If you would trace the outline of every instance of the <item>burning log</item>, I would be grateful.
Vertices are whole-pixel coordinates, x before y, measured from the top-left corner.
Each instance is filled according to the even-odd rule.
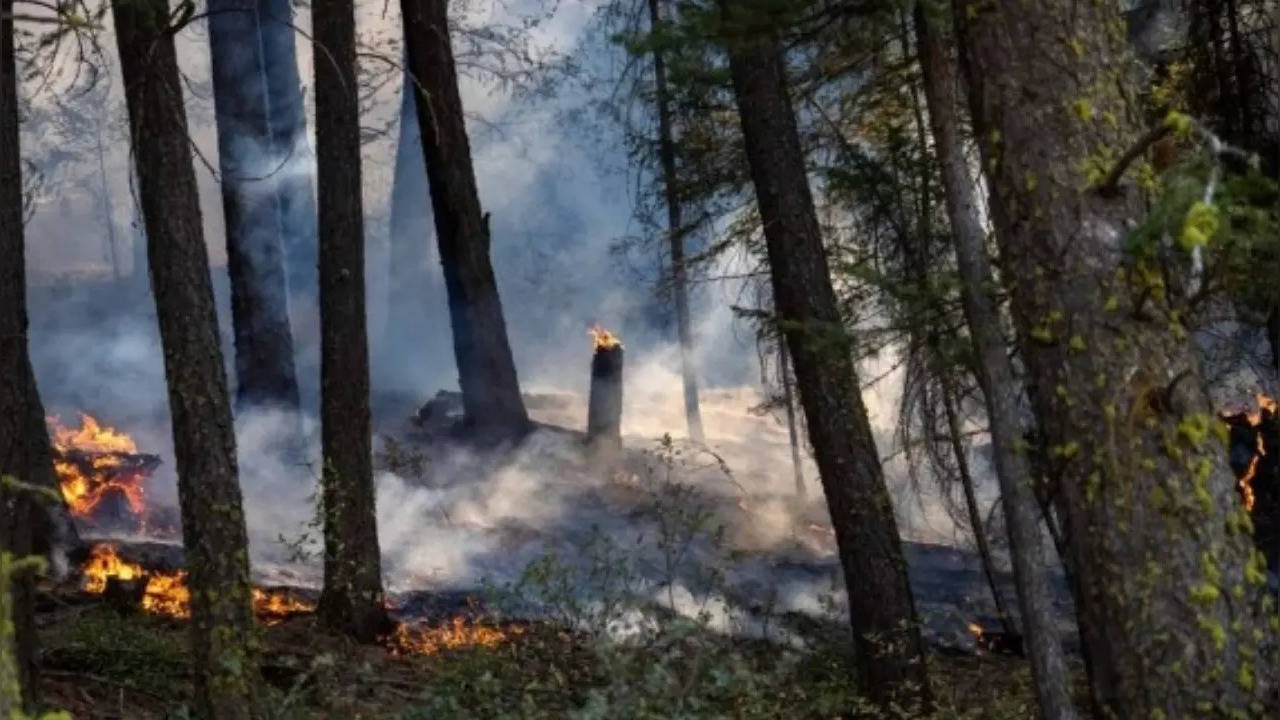
[[[62,494],[72,516],[79,521],[112,529],[135,531],[142,529],[146,515],[145,482],[161,461],[158,456],[139,452],[133,439],[128,435],[101,424],[91,415],[80,413],[81,427],[73,429],[63,426],[56,417],[48,418],[56,471]]]
[[[587,430],[587,443],[594,448],[607,452],[615,452],[621,448],[620,428],[621,424],[623,381],[623,346],[618,337],[600,326],[592,326],[589,331],[593,338],[594,350],[591,367]]]

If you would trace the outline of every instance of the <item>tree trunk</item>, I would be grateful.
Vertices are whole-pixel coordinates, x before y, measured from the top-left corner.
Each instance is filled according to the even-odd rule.
[[[352,0],[319,0],[313,4],[314,57],[328,59],[314,63],[316,98],[316,138],[318,177],[321,341],[321,393],[325,556],[323,589],[317,612],[325,625],[368,643],[387,630],[375,512],[369,398],[369,378],[364,279],[364,250],[359,116],[356,71],[354,4]]]
[[[168,7],[164,0],[120,0],[112,5],[148,246],[148,256],[167,380],[188,580],[191,591],[191,624],[197,708],[205,717],[236,720],[260,717],[253,619],[251,610],[246,531],[237,476],[234,434],[197,193],[197,188]]]
[[[285,231],[281,200],[283,182],[293,165],[290,156],[275,152],[273,133],[273,110],[263,29],[266,0],[210,0],[208,22],[222,192],[235,345],[236,408],[269,407],[298,411],[299,397],[289,316],[283,240]]]
[[[6,555],[2,572],[8,573],[8,560],[30,556],[47,538],[35,537],[45,527],[39,500],[29,492],[6,484],[7,478],[47,488],[56,488],[50,447],[28,351],[22,185],[14,24],[12,18],[13,0],[0,0],[0,379],[0,498],[0,553]],[[0,597],[0,627],[12,623],[12,632],[0,632],[0,666],[17,674],[0,680],[0,716],[17,715],[21,708],[3,706],[11,702],[34,706],[37,684],[37,637],[34,622],[34,584],[30,571],[0,579],[8,597]],[[35,433],[30,420],[40,418]],[[17,687],[16,697],[10,694],[14,681]]]
[[[467,424],[504,437],[519,437],[530,426],[520,391],[491,260],[488,216],[481,213],[448,28],[446,0],[401,0],[410,75],[417,80],[415,96],[438,242],[448,298],[458,372]]]
[[[1257,649],[1275,636],[1250,598],[1263,580],[1225,454],[1216,437],[1220,426],[1209,402],[1194,346],[1179,317],[1187,312],[1149,256],[1125,246],[1126,227],[1143,216],[1143,203],[1135,182],[1105,193],[1090,187],[1141,135],[1127,105],[1123,22],[1114,3],[957,0],[954,7],[975,125],[991,185],[990,203],[1037,419],[1059,489],[1076,592],[1077,609],[1096,703],[1101,712],[1115,717],[1199,717],[1208,714],[1248,716],[1275,678]],[[990,378],[988,399],[1011,403],[1010,384]]]
[[[927,702],[929,693],[922,642],[894,513],[852,362],[852,344],[837,306],[790,99],[781,49],[770,28],[743,27],[752,9],[728,0],[721,0],[721,10],[729,27],[746,31],[727,37],[731,75],[751,174],[764,230],[776,310],[793,361],[799,393],[834,528],[848,592],[861,690],[877,704]]]
[[[785,338],[780,338],[778,345],[778,358],[788,429],[789,441],[797,499],[803,501],[807,494],[804,481],[795,405],[792,387],[793,383],[789,357],[786,351]]]
[[[975,485],[967,458],[967,449],[962,439],[962,428],[951,387],[944,387],[943,392],[943,402],[947,425],[949,439],[956,462],[966,503],[966,508],[985,576],[991,592],[993,601],[1005,632],[1011,634],[1018,633],[1007,610],[996,579],[994,559],[992,555],[976,494]]]
[[[1077,717],[1070,694],[1069,676],[1046,571],[1039,508],[1031,484],[1034,478],[1026,455],[1019,451],[1021,428],[1017,413],[1019,387],[1009,361],[998,309],[987,291],[994,279],[986,257],[986,234],[979,219],[977,202],[959,136],[955,79],[957,68],[923,1],[915,6],[917,43],[935,150],[940,166],[961,281],[961,295],[986,403],[988,419],[1026,645],[1031,662],[1040,718],[1065,719]],[[980,521],[974,533],[982,534]]]
[[[659,127],[659,149],[668,219],[668,233],[671,263],[671,286],[676,314],[676,322],[681,353],[683,388],[687,423],[691,440],[701,442],[705,440],[699,404],[694,342],[690,316],[683,226],[676,163],[677,149],[672,126],[669,93],[667,85],[665,62],[661,49],[655,47],[653,52],[656,104]],[[651,32],[656,32],[662,23],[660,0],[648,0],[649,15]]]
[[[293,3],[289,0],[256,0],[262,56],[265,68],[266,96],[269,101],[269,116],[271,151],[280,166],[276,184],[276,204],[281,226],[281,240],[290,298],[305,307],[315,300],[318,284],[318,247],[316,198],[313,183],[316,167],[306,120],[306,110],[297,60],[296,37],[298,33],[293,24]]]
[[[429,192],[418,123],[412,80],[406,72],[402,91],[399,129],[390,206],[389,231],[389,259],[386,324],[380,335],[377,357],[380,384],[391,385],[400,390],[422,390],[403,386],[417,380],[418,373],[406,373],[406,366],[422,366],[422,358],[414,356],[438,342],[439,335],[433,321],[437,309],[432,306],[433,290],[438,292],[437,271],[431,264],[431,230],[432,214],[430,204],[423,201]]]

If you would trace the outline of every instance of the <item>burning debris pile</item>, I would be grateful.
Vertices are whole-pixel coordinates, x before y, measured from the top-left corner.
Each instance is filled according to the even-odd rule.
[[[158,456],[139,452],[135,442],[129,435],[99,423],[91,414],[80,413],[80,428],[65,427],[55,415],[47,418],[55,460],[55,469],[62,494],[73,517],[81,523],[104,530],[141,531],[160,518],[152,516],[145,501],[145,483],[161,461]],[[161,519],[161,525],[173,524]]]
[[[146,570],[141,564],[121,558],[116,546],[110,543],[99,543],[90,550],[89,557],[81,567],[82,589],[89,594],[104,594],[129,604],[131,600],[136,600],[135,605],[147,613],[181,619],[190,618],[190,592],[187,586],[187,572],[183,570]],[[285,591],[253,588],[253,603],[255,614],[266,624],[273,624],[293,616],[313,612],[314,605]]]
[[[183,620],[190,618],[190,591],[187,584],[187,572],[182,569],[147,569],[140,563],[123,558],[115,544],[103,542],[93,546],[81,568],[81,588],[86,594],[103,596],[114,605],[125,610],[139,609],[148,614]],[[390,654],[401,656],[432,655],[453,650],[496,647],[524,633],[527,627],[520,623],[491,624],[470,614],[459,614],[439,623],[419,619],[397,623],[396,629],[383,640]],[[253,613],[263,625],[274,625],[294,617],[314,613],[315,603],[288,590],[253,587],[252,592]]]

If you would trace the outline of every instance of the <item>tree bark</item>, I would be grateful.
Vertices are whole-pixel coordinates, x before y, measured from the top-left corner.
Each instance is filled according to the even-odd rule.
[[[406,71],[402,88],[400,120],[390,205],[389,232],[389,258],[386,324],[381,332],[377,351],[379,384],[393,385],[396,389],[411,390],[404,384],[414,382],[419,374],[406,372],[405,366],[422,366],[422,360],[411,356],[438,342],[440,331],[449,331],[434,322],[438,310],[432,306],[432,300],[439,291],[437,270],[432,266],[431,237],[432,212],[430,204],[422,200],[429,192],[417,116],[413,80]]]
[[[1046,442],[1051,473],[1060,479],[1059,502],[1065,521],[1079,617],[1095,702],[1102,714],[1115,717],[1200,717],[1208,714],[1253,716],[1275,677],[1258,648],[1275,640],[1254,602],[1263,579],[1218,433],[1220,426],[1209,402],[1195,349],[1180,319],[1187,311],[1181,298],[1168,290],[1151,256],[1126,246],[1127,226],[1143,217],[1142,197],[1133,182],[1104,195],[1090,187],[1142,133],[1128,112],[1124,27],[1117,6],[1109,3],[956,0],[954,10],[974,121],[991,187],[990,204],[1039,428]],[[1010,384],[990,379],[988,401],[1003,399]]]
[[[959,135],[955,81],[957,68],[923,1],[914,6],[918,49],[935,151],[939,162],[961,282],[961,296],[985,399],[997,476],[999,481],[1026,647],[1031,662],[1040,718],[1048,719],[1075,719],[1068,672],[1045,566],[1039,507],[1031,483],[1035,481],[1027,457],[1019,450],[1021,431],[1017,408],[1019,389],[1007,352],[999,312],[988,291],[994,279],[986,255],[986,235],[978,216],[978,206]],[[955,426],[952,400],[947,398],[949,422]],[[980,517],[974,534],[983,534]]]
[[[368,643],[387,630],[375,512],[369,398],[369,373],[365,303],[363,219],[359,115],[356,64],[354,5],[352,0],[319,0],[313,4],[318,184],[321,334],[321,394],[325,555],[323,588],[317,612],[325,625]]]
[[[18,560],[34,554],[50,538],[38,536],[48,529],[39,500],[29,492],[5,484],[6,477],[39,487],[55,488],[51,450],[30,359],[27,327],[22,185],[14,24],[12,18],[13,0],[0,0],[0,379],[0,498],[0,552]],[[7,653],[0,663],[12,660],[17,677],[0,679],[6,686],[16,680],[19,702],[29,707],[35,704],[37,684],[37,637],[34,622],[34,584],[30,571],[0,579],[10,596],[1,600],[0,626],[12,622],[12,632],[0,633],[0,653]],[[0,688],[0,705],[18,700],[8,696],[9,687]],[[0,716],[21,711],[18,707],[0,707]],[[39,420],[33,429],[32,418]]]
[[[803,501],[807,496],[803,472],[793,389],[792,373],[790,359],[786,351],[785,338],[780,338],[778,346],[778,358],[787,422],[794,481],[797,499]]]
[[[520,391],[490,256],[490,234],[487,214],[482,216],[465,125],[448,27],[446,0],[401,0],[409,69],[414,82],[418,120],[453,331],[454,349],[467,424],[502,437],[517,437],[526,432],[530,424]]]
[[[246,529],[237,477],[235,442],[190,144],[168,7],[164,0],[117,0],[112,6],[148,247],[148,259],[162,345],[172,425],[188,581],[191,592],[191,622],[197,710],[206,717],[237,720],[260,717],[253,616],[251,611]]]
[[[894,513],[852,362],[852,344],[837,306],[790,99],[782,53],[772,28],[751,26],[753,8],[732,0],[721,0],[721,10],[730,33],[726,39],[735,97],[765,237],[776,311],[793,361],[800,398],[834,528],[848,592],[861,690],[877,704],[927,702],[929,695],[922,641]]]
[[[299,395],[289,314],[283,240],[286,233],[282,204],[283,182],[294,166],[290,155],[275,152],[272,99],[268,79],[270,73],[264,29],[267,0],[210,0],[208,17],[214,102],[216,118],[235,348],[236,408],[270,407],[298,411]]]
[[[683,222],[678,188],[677,161],[677,146],[675,141],[664,57],[661,49],[654,47],[653,56],[656,107],[659,127],[659,150],[668,220],[668,235],[671,264],[671,287],[676,315],[676,322],[681,355],[681,363],[684,399],[688,429],[692,440],[702,442],[704,438],[699,402],[695,352],[689,305]],[[657,32],[662,23],[660,0],[648,0],[648,6],[651,32]]]

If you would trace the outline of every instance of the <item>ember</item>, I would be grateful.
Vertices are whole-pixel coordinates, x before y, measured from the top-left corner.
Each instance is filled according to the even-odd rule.
[[[1254,435],[1252,453],[1242,472],[1239,473],[1238,487],[1244,507],[1251,512],[1254,508],[1257,497],[1254,482],[1258,473],[1260,463],[1267,454],[1265,436],[1262,430],[1263,423],[1274,419],[1277,414],[1277,402],[1265,394],[1257,393],[1256,400],[1259,410],[1235,413],[1221,413],[1222,417],[1229,425],[1246,428]]]
[[[394,634],[387,638],[388,648],[393,655],[434,655],[447,651],[474,648],[492,648],[524,633],[525,627],[513,625],[502,627],[490,625],[475,624],[460,616],[455,616],[451,621],[438,627],[417,623],[412,624],[402,623],[398,625]]]
[[[146,579],[146,587],[141,600],[141,609],[148,613],[176,618],[188,618],[190,614],[190,592],[187,585],[187,572],[183,570],[164,572],[146,571],[138,564],[121,559],[115,547],[108,543],[100,543],[90,551],[90,555],[82,567],[83,589],[91,594],[101,594],[106,591],[109,579],[114,577],[124,581]],[[275,624],[295,615],[312,612],[315,606],[284,591],[252,588],[253,612],[267,625]]]
[[[102,425],[91,415],[81,413],[79,429],[64,427],[56,416],[47,418],[55,457],[55,470],[58,476],[61,491],[71,513],[80,519],[93,519],[114,500],[116,513],[127,513],[132,518],[116,518],[140,522],[145,509],[145,480],[161,461],[157,456],[138,453],[136,444],[131,437],[113,428]]]

